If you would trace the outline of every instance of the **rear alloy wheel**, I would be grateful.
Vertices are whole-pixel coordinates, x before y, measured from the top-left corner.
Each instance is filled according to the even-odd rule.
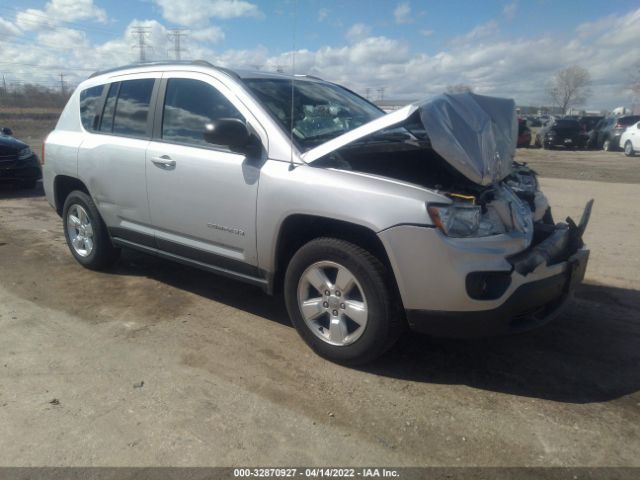
[[[82,191],[73,191],[68,196],[63,207],[63,218],[65,238],[72,254],[79,263],[89,269],[100,270],[109,266],[117,260],[120,251],[112,245],[108,232],[91,197]]]
[[[288,311],[294,325],[301,336],[316,353],[335,362],[352,365],[366,363],[376,358],[393,345],[403,330],[404,320],[400,314],[399,305],[387,272],[381,262],[367,251],[349,242],[333,238],[320,238],[311,241],[299,249],[289,263],[285,277],[284,293]]]
[[[628,157],[630,157],[635,156],[635,152],[632,144],[630,140],[626,141],[624,148],[624,154]]]

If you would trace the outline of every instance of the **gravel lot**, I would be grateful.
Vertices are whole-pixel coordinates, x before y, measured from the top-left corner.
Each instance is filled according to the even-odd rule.
[[[101,274],[82,269],[67,251],[59,219],[40,194],[0,188],[0,466],[60,466],[353,465],[640,466],[640,244],[640,160],[613,153],[524,150],[518,156],[538,169],[557,218],[579,214],[587,199],[597,199],[586,240],[593,252],[585,284],[578,290],[576,301],[557,322],[525,335],[459,342],[410,335],[380,361],[363,369],[343,368],[316,357],[302,342],[288,322],[281,300],[264,295],[258,289],[129,251],[113,271]]]

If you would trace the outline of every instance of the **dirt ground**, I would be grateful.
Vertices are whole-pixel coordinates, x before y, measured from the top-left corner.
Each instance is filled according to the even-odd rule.
[[[296,335],[279,298],[268,297],[256,288],[129,251],[112,271],[98,274],[79,267],[66,248],[59,219],[38,191],[29,193],[0,186],[0,447],[0,466],[66,466],[353,465],[640,466],[640,228],[640,160],[629,161],[621,154],[526,151],[518,153],[542,173],[542,185],[553,205],[556,218],[577,217],[588,198],[597,200],[586,241],[593,251],[586,279],[571,307],[554,323],[525,335],[457,342],[410,335],[379,361],[362,369],[343,368],[316,357]]]

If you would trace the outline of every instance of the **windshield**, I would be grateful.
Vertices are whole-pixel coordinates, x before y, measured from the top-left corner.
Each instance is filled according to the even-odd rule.
[[[304,151],[382,116],[385,113],[364,99],[347,90],[336,85],[302,80],[294,82],[293,93],[290,79],[245,79],[244,83],[250,90],[264,105],[286,132],[292,133],[295,141]],[[294,108],[291,107],[292,95],[294,100]]]

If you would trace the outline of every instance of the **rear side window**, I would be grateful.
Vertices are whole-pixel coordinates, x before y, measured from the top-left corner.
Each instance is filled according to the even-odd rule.
[[[147,121],[149,110],[149,106],[155,80],[153,79],[140,79],[120,82],[120,86],[117,101],[115,107],[115,112],[112,131],[115,133],[130,136],[146,136],[147,128]]]
[[[84,128],[89,131],[93,131],[97,129],[97,125],[99,118],[99,113],[100,102],[104,86],[100,85],[83,90],[80,94],[80,111],[81,121]]]
[[[111,132],[113,127],[113,120],[115,109],[116,100],[120,83],[121,82],[117,82],[110,85],[108,94],[105,103],[103,111],[102,118],[100,126],[100,131],[107,132]]]
[[[210,146],[203,138],[206,124],[215,119],[224,118],[233,118],[244,119],[238,111],[225,96],[212,86],[202,81],[190,79],[169,79],[167,83],[163,112],[162,135],[163,140],[179,143],[195,145]]]

